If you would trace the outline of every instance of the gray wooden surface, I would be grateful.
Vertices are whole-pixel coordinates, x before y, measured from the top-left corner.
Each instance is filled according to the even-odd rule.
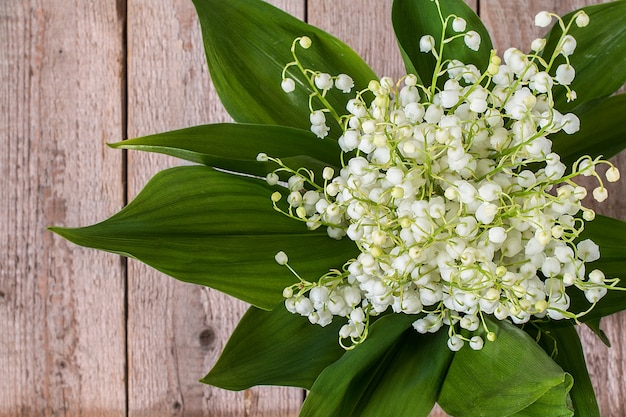
[[[228,121],[211,84],[204,59],[199,28],[191,0],[0,0],[0,235],[5,240],[0,255],[0,416],[133,416],[266,416],[279,417],[296,416],[304,394],[297,389],[263,387],[235,393],[212,388],[196,382],[213,364],[246,305],[212,290],[176,282],[138,263],[72,245],[44,230],[47,225],[86,225],[103,219],[121,208],[160,169],[180,163],[170,158],[109,150],[104,143],[201,123]],[[272,3],[333,33],[355,48],[380,75],[400,76],[402,67],[390,23],[390,0],[276,0]],[[609,350],[583,330],[590,370],[604,417],[625,417],[626,315],[619,314],[603,322],[614,347]],[[598,0],[474,0],[500,51],[511,45],[524,49],[539,32],[532,25],[534,14],[542,9],[563,12]],[[625,182],[612,187],[613,195],[600,211],[623,219],[626,213],[619,201]]]

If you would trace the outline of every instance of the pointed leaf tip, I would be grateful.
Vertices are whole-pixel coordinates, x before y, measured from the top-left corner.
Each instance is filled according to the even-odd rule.
[[[542,349],[527,333],[507,322],[485,317],[487,327],[497,335],[494,342],[486,342],[482,349],[475,351],[466,347],[456,352],[445,379],[438,402],[445,411],[452,415],[463,415],[469,417],[500,417],[504,415],[535,416],[531,411],[534,403],[554,402],[563,413],[558,415],[567,415],[567,407],[568,393],[571,387],[567,375]],[[522,413],[528,408],[529,414]],[[538,407],[540,411],[546,408]]]
[[[312,279],[340,266],[355,255],[356,248],[353,242],[347,240],[337,241],[329,238],[324,231],[308,231],[304,225],[273,210],[270,197],[273,189],[260,180],[223,173],[204,166],[183,166],[162,171],[153,178],[132,202],[119,213],[100,223],[86,227],[73,229],[53,228],[55,232],[77,244],[133,257],[177,279],[214,288],[262,308],[272,308],[282,300],[282,290],[296,280],[289,272],[274,261],[274,255],[280,250],[288,250],[293,268]]]
[[[305,50],[299,49],[298,57],[305,68],[328,73],[334,76],[344,73],[350,75],[355,83],[355,92],[365,88],[370,80],[377,78],[371,69],[352,49],[336,38],[321,30],[305,23],[264,1],[252,0],[224,1],[220,0],[194,0],[202,29],[206,55],[212,80],[224,106],[232,117],[239,122],[292,126],[306,130],[310,129],[308,104],[310,91],[308,82],[297,70],[289,69],[286,73],[296,81],[296,90],[288,94],[281,87],[281,76],[284,66],[293,61],[291,46],[294,39],[305,35],[312,39],[312,46]],[[331,87],[325,97],[334,109],[343,112],[350,95]],[[341,127],[336,123],[331,126],[331,138],[338,138],[341,133]]]
[[[318,139],[311,131],[282,126],[247,124],[221,123],[217,124],[202,125],[141,137],[118,142],[110,145],[115,148],[161,153],[202,164],[231,171],[244,173],[263,177],[278,168],[277,164],[271,161],[261,162],[257,161],[257,155],[262,152],[273,158],[279,158],[286,165],[295,170],[303,167],[312,170],[319,179],[324,167],[329,166],[337,168],[341,166],[340,155],[341,151],[336,141]]]

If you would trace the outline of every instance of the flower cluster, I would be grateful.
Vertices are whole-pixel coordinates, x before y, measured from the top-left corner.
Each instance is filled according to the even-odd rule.
[[[606,160],[582,157],[568,170],[553,149],[548,135],[561,131],[572,134],[580,128],[575,114],[561,114],[553,105],[552,88],[557,85],[565,86],[570,101],[577,97],[569,87],[576,73],[568,58],[575,50],[576,40],[566,32],[572,23],[585,27],[589,17],[580,11],[567,26],[557,17],[564,30],[557,47],[548,60],[540,54],[547,40],[534,40],[529,55],[511,47],[501,59],[492,51],[489,67],[481,73],[476,66],[455,60],[442,60],[444,46],[453,38],[444,38],[448,24],[472,51],[480,49],[480,35],[466,29],[466,21],[453,15],[442,19],[443,35],[439,42],[427,35],[420,40],[421,51],[436,56],[435,76],[430,86],[422,85],[416,76],[410,74],[395,82],[388,77],[373,81],[348,102],[346,115],[340,116],[329,106],[315,109],[313,97],[325,105],[325,92],[334,87],[348,94],[354,86],[351,78],[343,74],[336,77],[302,68],[295,52],[297,44],[307,49],[312,42],[306,36],[293,43],[294,63],[311,82],[311,130],[320,137],[327,136],[326,114],[332,114],[344,129],[338,141],[346,161],[337,176],[332,168],[326,168],[319,183],[308,169],[291,170],[278,159],[261,153],[258,159],[274,161],[279,167],[266,178],[272,185],[278,182],[278,172],[289,172],[287,205],[278,204],[284,196],[278,191],[272,197],[274,207],[288,216],[305,222],[309,228],[327,227],[329,237],[339,239],[347,235],[360,250],[359,256],[311,283],[291,270],[300,280],[283,292],[287,309],[325,327],[336,315],[347,319],[338,336],[345,347],[360,343],[367,335],[370,318],[389,311],[417,316],[413,326],[420,333],[434,332],[447,325],[450,349],[459,350],[467,341],[474,350],[496,337],[485,324],[484,314],[521,324],[533,318],[575,319],[586,312],[570,312],[569,286],[578,288],[594,306],[616,282],[598,270],[586,271],[585,263],[599,259],[599,247],[592,241],[579,239],[585,223],[594,219],[594,212],[581,204],[588,192],[574,181],[579,175],[596,177],[598,185],[591,194],[600,202],[608,197],[602,178],[595,168],[602,163],[609,166],[604,179],[617,182],[620,172]],[[542,11],[535,20],[541,27],[549,23],[554,15]],[[288,93],[296,87],[283,71],[283,89]],[[280,251],[275,261],[290,268],[286,254]],[[565,64],[553,65],[558,54],[565,57]]]

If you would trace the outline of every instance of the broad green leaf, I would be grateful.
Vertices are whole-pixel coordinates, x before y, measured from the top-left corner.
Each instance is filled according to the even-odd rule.
[[[165,170],[156,175],[130,204],[117,214],[98,224],[81,228],[50,228],[55,232],[76,244],[116,253],[137,259],[177,279],[214,288],[262,308],[271,308],[281,301],[283,288],[297,280],[289,272],[274,261],[274,255],[280,250],[285,250],[290,257],[290,263],[305,279],[314,280],[332,268],[338,268],[357,253],[356,246],[349,240],[336,241],[327,237],[324,230],[308,231],[304,225],[273,210],[270,197],[273,190],[261,180],[226,174],[203,166],[185,166]]]
[[[370,326],[370,333],[365,341],[352,350],[348,351],[337,361],[325,369],[313,384],[300,413],[299,417],[333,417],[337,416],[356,417],[355,410],[372,383],[379,380],[382,373],[395,353],[401,335],[411,324],[415,317],[396,314],[391,314],[380,318]]]
[[[569,135],[562,131],[556,134],[550,135],[553,145],[553,151],[559,154],[563,163],[570,167],[581,156],[588,155],[593,158],[602,155],[606,160],[614,156],[626,147],[626,124],[625,120],[626,110],[626,94],[611,97],[586,111],[575,110],[580,119],[580,130],[573,135]]]
[[[301,167],[309,168],[319,175],[325,166],[341,167],[340,157],[341,151],[336,141],[318,139],[310,131],[280,126],[223,123],[197,126],[123,141],[110,145],[115,148],[119,148],[162,153],[206,165],[233,171],[263,176],[277,168],[275,162],[260,162],[255,159],[261,151],[272,157],[281,159],[283,163],[295,170]]]
[[[288,94],[281,89],[281,75],[286,64],[292,62],[291,46],[295,38],[306,35],[312,40],[312,46],[307,50],[297,47],[298,57],[305,68],[330,74],[334,76],[343,73],[350,75],[355,81],[355,92],[364,89],[370,80],[378,78],[364,61],[347,45],[321,30],[307,24],[263,1],[257,0],[226,1],[222,0],[194,0],[201,25],[208,64],[213,83],[225,108],[237,122],[273,124],[309,129],[309,96],[311,89],[308,82],[294,66],[288,70],[288,75],[296,81],[296,90]],[[333,87],[326,93],[326,98],[333,109],[341,114],[345,113],[345,104],[355,94],[346,94]],[[338,123],[331,123],[329,114],[327,119],[331,128],[331,137],[338,138],[341,133]],[[321,103],[314,101],[314,106],[319,108]]]
[[[562,112],[567,112],[590,101],[609,96],[620,88],[626,81],[626,33],[623,26],[626,19],[626,1],[621,0],[582,8],[590,17],[590,22],[588,26],[580,28],[573,24],[569,32],[576,40],[577,44],[575,52],[569,57],[570,61],[576,72],[576,76],[570,87],[577,92],[578,99],[568,103],[565,96],[565,88],[558,88],[554,89],[555,107]],[[543,54],[548,60],[557,46],[562,33],[560,26],[556,24],[547,36],[548,41]],[[553,74],[558,65],[566,61],[560,55],[551,71]],[[564,16],[564,22],[568,22],[574,12]]]
[[[441,407],[449,414],[470,417],[501,417],[518,413],[537,401],[554,387],[558,387],[559,404],[566,405],[568,385],[563,383],[567,381],[567,375],[537,344],[528,334],[508,322],[498,321],[485,317],[487,326],[498,335],[494,342],[485,342],[483,349],[475,351],[466,347],[456,352],[449,369],[438,400]]]
[[[201,382],[231,390],[242,390],[257,385],[295,386],[309,389],[322,370],[335,361],[345,352],[338,342],[338,333],[344,319],[336,319],[326,327],[311,324],[306,318],[290,313],[282,306],[277,306],[273,311],[266,311],[250,307],[235,329],[216,364]]]
[[[580,339],[571,321],[567,321],[565,325],[561,325],[553,322],[545,323],[540,324],[542,333],[539,339],[539,343],[543,348],[547,354],[552,355],[556,363],[573,378],[573,385],[569,394],[572,402],[574,413],[577,417],[600,417],[600,414],[593,387],[587,370],[586,363]],[[541,413],[536,416],[541,417]]]
[[[511,417],[545,417],[549,415],[551,417],[573,417],[575,412],[571,408],[571,404],[567,401],[563,403],[563,392],[567,392],[572,387],[573,381],[572,377],[566,373],[565,379],[562,383],[551,388],[535,402],[524,409],[510,416]]]
[[[413,417],[428,416],[437,400],[448,367],[453,355],[446,344],[449,335],[444,331],[440,331],[435,334],[420,334],[410,329],[405,334],[392,359],[383,371],[380,379],[361,400],[354,416],[365,417],[388,417],[409,416]]]
[[[431,0],[394,0],[392,11],[392,21],[399,46],[407,71],[417,75],[425,86],[432,85],[433,74],[435,70],[436,60],[431,53],[421,53],[419,44],[421,36],[430,35],[434,37],[437,49],[441,44],[443,26],[440,15],[435,2]],[[466,64],[474,64],[482,72],[488,67],[492,44],[488,31],[474,11],[462,0],[439,0],[443,19],[452,14],[463,18],[467,21],[467,31],[474,30],[481,36],[481,43],[478,51],[472,51],[464,44],[463,36],[445,44],[443,60],[456,59]],[[448,37],[456,34],[452,29],[450,19],[446,33]]]
[[[587,272],[597,269],[601,270],[608,278],[620,278],[621,280],[618,284],[618,288],[610,290],[596,305],[591,311],[579,318],[579,321],[584,322],[592,321],[626,309],[626,222],[597,214],[594,220],[585,224],[585,228],[580,238],[581,240],[589,238],[595,242],[600,248],[601,259],[586,265]],[[591,305],[584,296],[583,292],[573,287],[568,293],[571,299],[570,311],[579,312],[586,311]]]

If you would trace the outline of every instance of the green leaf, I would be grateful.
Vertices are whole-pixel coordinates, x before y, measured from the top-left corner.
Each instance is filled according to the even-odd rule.
[[[123,141],[110,145],[115,148],[119,148],[162,153],[209,166],[256,175],[264,176],[278,167],[274,162],[260,162],[255,159],[261,151],[272,157],[279,158],[288,166],[296,170],[301,167],[307,167],[320,176],[324,167],[328,166],[341,167],[340,157],[341,151],[336,141],[318,139],[310,131],[280,126],[223,123],[197,126]]]
[[[441,38],[443,26],[436,3],[431,0],[394,0],[392,11],[392,21],[399,46],[407,71],[417,75],[425,86],[431,86],[436,63],[435,57],[430,53],[421,53],[419,44],[421,36],[430,35],[434,37],[437,49],[441,43]],[[466,64],[474,64],[482,73],[489,65],[490,52],[493,47],[488,31],[474,11],[462,0],[446,0],[440,2],[443,17],[454,15],[464,18],[467,23],[467,31],[474,30],[481,36],[481,44],[478,51],[472,51],[466,46],[462,37],[454,40],[445,45],[443,60],[456,59]],[[448,37],[454,35],[450,20],[446,33]]]
[[[314,383],[302,407],[299,417],[332,417],[337,416],[356,417],[355,409],[372,382],[379,380],[381,372],[386,368],[396,349],[400,336],[411,324],[415,317],[396,314],[392,314],[380,318],[370,326],[370,333],[365,341],[352,350],[348,351],[337,361],[325,369]]]
[[[600,248],[600,259],[585,266],[588,273],[594,269],[600,269],[609,279],[617,277],[621,279],[616,289],[609,290],[605,296],[601,299],[591,311],[579,318],[579,321],[584,322],[592,321],[626,309],[626,222],[597,214],[595,220],[586,223],[580,239],[592,239]],[[575,288],[567,292],[571,299],[570,311],[579,312],[586,311],[591,305],[586,299],[582,291]]]
[[[290,219],[274,210],[270,198],[272,190],[264,181],[222,173],[203,166],[183,166],[159,172],[134,200],[119,213],[98,224],[81,228],[50,228],[55,232],[76,244],[116,253],[135,258],[171,276],[180,280],[212,287],[262,308],[271,308],[281,301],[283,288],[296,280],[287,269],[276,264],[273,256],[280,250],[285,250],[291,258],[290,263],[305,279],[315,280],[330,269],[339,267],[358,252],[352,241],[346,240],[338,241],[330,239],[324,230],[308,231],[302,223]]]
[[[294,66],[288,70],[288,75],[296,81],[296,90],[288,94],[281,89],[281,76],[284,66],[293,61],[291,46],[295,38],[306,35],[312,40],[312,46],[307,50],[297,47],[298,57],[305,68],[328,73],[335,76],[342,73],[348,74],[354,79],[356,91],[364,89],[376,76],[366,63],[349,47],[334,37],[297,19],[265,2],[258,0],[225,1],[221,0],[194,0],[201,25],[208,64],[213,83],[225,108],[237,122],[285,125],[309,130],[310,126],[308,101],[311,90],[308,82]],[[332,108],[343,114],[348,99],[353,96],[332,87],[325,96]],[[338,138],[341,133],[339,125],[328,118],[331,129],[331,137]],[[314,100],[314,107],[320,104]]]
[[[566,91],[563,87],[554,89],[555,107],[562,112],[567,112],[590,101],[609,96],[620,88],[626,81],[626,73],[623,69],[626,65],[626,32],[623,28],[626,20],[626,2],[624,0],[594,5],[582,8],[590,17],[590,24],[586,27],[580,28],[573,24],[569,32],[576,40],[577,44],[576,51],[570,57],[570,62],[576,72],[576,76],[570,87],[577,92],[578,99],[568,103],[565,96]],[[543,53],[543,57],[551,57],[562,34],[561,28],[556,23],[547,37],[547,43]],[[565,62],[564,57],[560,56],[555,62],[553,73],[558,65]],[[563,17],[566,24],[575,11]]]
[[[405,334],[392,359],[382,372],[381,378],[361,400],[354,416],[365,417],[388,417],[409,416],[413,417],[428,416],[437,400],[444,379],[453,354],[448,348],[446,344],[448,337],[446,332],[440,331],[435,334],[420,334],[410,329]]]
[[[562,131],[549,136],[553,143],[553,151],[559,154],[563,163],[570,167],[581,156],[588,155],[594,158],[601,155],[606,159],[613,157],[626,147],[626,124],[623,119],[626,114],[626,93],[609,98],[588,110],[578,109],[574,111],[579,117],[581,125],[580,130],[573,135],[569,135]]]
[[[587,320],[585,323],[594,333],[607,347],[612,347],[609,339],[605,332],[600,328],[601,322],[601,318],[595,318],[597,319]]]
[[[573,381],[572,377],[565,373],[565,380],[560,384],[550,388],[548,391],[535,402],[530,405],[526,408],[510,416],[511,417],[545,417],[548,415],[551,417],[572,417],[574,413],[571,408],[571,404],[567,401],[563,403],[563,392],[567,392],[572,387]]]
[[[570,396],[576,417],[600,417],[600,413],[595,394],[588,372],[582,346],[580,340],[573,323],[568,320],[565,325],[555,324],[554,322],[544,323],[540,325],[542,332],[539,341],[540,346],[550,355],[554,354],[553,358],[558,365],[565,371],[573,377],[573,386],[570,392]],[[541,417],[546,414],[536,414],[537,417]]]
[[[537,344],[528,334],[508,322],[498,321],[485,317],[488,328],[498,336],[494,342],[486,342],[482,350],[475,351],[466,347],[456,352],[445,379],[438,402],[448,414],[470,417],[501,417],[518,413],[537,401],[554,387],[561,387],[557,390],[560,408],[567,404],[567,375]],[[543,415],[549,415],[545,409]]]
[[[338,333],[343,320],[338,318],[326,327],[311,324],[306,318],[290,313],[281,305],[270,312],[251,307],[243,317],[231,336],[215,366],[201,382],[231,390],[242,390],[257,385],[295,386],[309,389],[322,370],[335,361],[345,352],[338,342]]]

